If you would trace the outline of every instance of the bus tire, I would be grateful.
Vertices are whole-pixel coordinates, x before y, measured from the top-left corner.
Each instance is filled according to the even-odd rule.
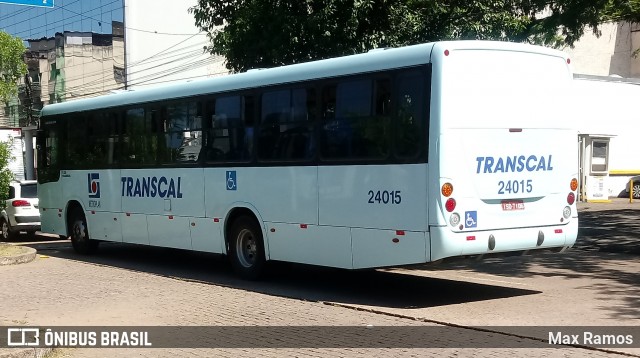
[[[252,280],[257,280],[262,276],[266,262],[264,250],[264,244],[262,232],[258,223],[256,220],[247,216],[241,216],[233,222],[230,230],[229,245],[229,255],[232,266],[236,274],[245,279]]]
[[[71,214],[69,223],[71,244],[76,252],[85,255],[92,254],[96,252],[98,248],[99,242],[95,240],[90,239],[85,216],[82,210],[78,209],[74,209]]]

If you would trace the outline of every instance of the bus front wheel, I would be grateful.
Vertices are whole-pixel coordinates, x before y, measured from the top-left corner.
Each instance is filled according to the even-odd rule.
[[[84,254],[92,254],[97,250],[99,242],[89,238],[85,215],[80,209],[76,209],[71,213],[70,228],[70,237],[73,248],[77,253]]]
[[[235,272],[244,279],[255,280],[262,276],[266,260],[265,258],[264,247],[262,232],[259,225],[255,219],[243,215],[233,222],[230,232],[229,243],[229,254],[232,266]]]

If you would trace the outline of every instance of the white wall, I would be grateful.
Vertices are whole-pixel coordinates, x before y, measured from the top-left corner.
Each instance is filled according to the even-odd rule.
[[[610,196],[616,197],[625,189],[629,179],[636,176],[628,173],[640,173],[640,157],[638,153],[640,146],[638,138],[638,128],[640,128],[640,111],[637,106],[640,101],[640,84],[633,84],[617,82],[578,79],[574,80],[574,90],[573,94],[576,101],[572,118],[580,134],[607,135],[612,135],[609,150],[609,177],[605,180]]]
[[[14,180],[21,180],[25,179],[24,175],[23,146],[23,142],[20,129],[0,129],[0,142],[11,142],[11,154],[14,158],[9,161],[8,166],[10,170],[14,175]]]
[[[590,29],[586,29],[584,36],[579,41],[575,43],[573,48],[568,47],[563,49],[571,57],[574,73],[603,76],[616,75],[624,77],[640,77],[640,59],[632,57],[633,51],[640,47],[640,26],[622,22],[620,23],[605,23],[600,25],[601,36],[596,36]]]
[[[205,32],[199,33],[193,15],[189,13],[188,9],[197,4],[196,0],[182,0],[178,1],[162,0],[125,0],[125,33],[127,78],[128,88],[134,88],[165,83],[172,81],[195,80],[210,76],[223,75],[228,73],[224,67],[223,58],[211,56],[203,52],[203,48],[210,43]]]

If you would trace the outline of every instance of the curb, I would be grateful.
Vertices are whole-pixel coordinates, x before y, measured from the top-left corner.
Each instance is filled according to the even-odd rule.
[[[30,247],[20,246],[22,248],[26,251],[26,253],[12,256],[4,256],[0,257],[0,266],[6,265],[10,265],[26,263],[33,261],[36,257],[36,250]]]
[[[51,348],[11,348],[9,349],[4,349],[0,350],[0,358],[43,358],[54,350]]]

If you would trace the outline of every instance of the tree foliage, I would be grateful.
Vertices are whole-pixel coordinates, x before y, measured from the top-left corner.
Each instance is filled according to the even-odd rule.
[[[227,68],[233,71],[242,71],[252,68],[270,67],[362,52],[377,47],[406,45],[439,40],[460,39],[486,39],[535,43],[556,47],[574,44],[589,28],[598,35],[598,25],[604,21],[622,20],[635,22],[639,19],[640,0],[360,0],[198,0],[198,4],[189,10],[194,14],[196,25],[208,33],[211,43],[209,52],[227,57]]]
[[[5,202],[8,198],[9,192],[9,187],[11,182],[14,178],[14,174],[12,172],[9,168],[9,162],[14,159],[11,152],[11,138],[9,141],[3,142],[0,141],[0,207],[4,206]]]
[[[4,103],[13,96],[17,94],[17,82],[23,75],[27,73],[27,67],[23,59],[25,47],[21,39],[14,37],[3,31],[0,31],[0,98]]]

